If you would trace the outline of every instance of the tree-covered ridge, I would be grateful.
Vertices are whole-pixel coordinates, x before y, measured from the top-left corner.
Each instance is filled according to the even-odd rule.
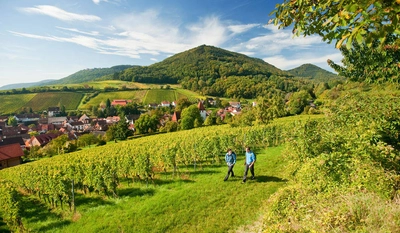
[[[285,76],[290,76],[290,74],[275,67],[267,63],[260,59],[252,58],[242,54],[232,52],[211,46],[202,45],[184,52],[180,53],[168,58],[161,62],[145,67],[132,67],[120,73],[118,78],[122,80],[150,83],[177,83],[186,78],[187,79],[195,78],[214,83],[216,79],[225,77],[234,76],[261,75],[268,77],[272,75]]]
[[[82,83],[95,80],[103,76],[111,74],[122,71],[133,66],[129,65],[117,65],[119,66],[115,66],[108,68],[99,68],[87,69],[81,70],[62,79],[46,83],[46,85],[63,84],[71,84]]]
[[[311,64],[304,64],[300,66],[289,70],[287,70],[287,71],[296,77],[305,77],[318,82],[327,82],[335,80],[344,80],[344,78],[339,76],[338,75],[321,68],[315,65]]]

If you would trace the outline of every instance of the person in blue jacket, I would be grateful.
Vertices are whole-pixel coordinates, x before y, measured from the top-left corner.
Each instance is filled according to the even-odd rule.
[[[233,178],[234,176],[233,168],[236,162],[236,154],[230,149],[228,149],[226,154],[225,156],[225,160],[227,164],[228,168],[228,172],[225,178],[224,177],[224,181],[228,180],[230,173]]]
[[[249,169],[252,175],[251,180],[255,179],[254,168],[254,164],[256,161],[256,156],[254,152],[252,151],[251,151],[250,147],[246,147],[246,151],[245,156],[246,157],[245,162],[245,169],[244,176],[242,182],[242,183],[246,183],[248,171]]]

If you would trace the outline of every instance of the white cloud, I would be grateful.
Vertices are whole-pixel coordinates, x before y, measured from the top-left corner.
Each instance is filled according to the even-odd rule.
[[[26,37],[31,38],[44,40],[51,41],[62,41],[60,40],[55,37],[43,36],[31,34],[15,32],[13,31],[8,31],[11,33],[15,35],[15,36]]]
[[[39,6],[23,8],[19,8],[20,11],[33,14],[40,14],[45,15],[64,21],[82,21],[91,22],[100,21],[101,19],[100,17],[93,15],[88,15],[72,13],[68,12],[56,7],[48,5],[37,5]]]
[[[251,29],[260,25],[261,24],[243,24],[241,25],[232,25],[228,26],[228,29],[234,33],[235,34],[239,34],[247,31]]]
[[[158,59],[154,58],[150,58],[150,60],[157,62],[158,62]]]
[[[60,27],[56,26],[56,28],[69,31],[80,33],[82,34],[94,36],[99,35],[99,32],[95,31],[87,32],[81,31],[77,29],[73,28],[68,28]]]
[[[229,39],[229,36],[227,28],[221,22],[218,17],[213,16],[211,17],[206,17],[196,24],[191,25],[187,28],[190,32],[189,39],[189,43],[193,45],[198,45],[205,44],[209,45],[220,46]]]
[[[282,55],[278,55],[264,58],[263,60],[281,69],[287,70],[290,69],[300,66],[300,65],[309,63],[311,64],[318,65],[323,68],[326,69],[331,70],[331,69],[327,64],[327,60],[330,59],[336,62],[336,63],[340,63],[342,56],[340,52],[336,53],[323,55],[311,54],[303,54],[302,56],[298,55],[292,58],[285,57]]]
[[[314,35],[306,37],[293,37],[293,36],[290,30],[278,30],[277,26],[271,25],[267,25],[263,27],[268,30],[262,35],[253,37],[247,41],[241,43],[233,46],[230,49],[234,51],[242,51],[253,52],[260,55],[265,54],[263,55],[279,54],[285,50],[297,51],[311,48],[320,45],[326,45],[319,36]]]

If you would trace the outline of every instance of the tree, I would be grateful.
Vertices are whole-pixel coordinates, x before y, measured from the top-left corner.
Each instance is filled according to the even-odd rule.
[[[7,125],[12,126],[14,127],[18,125],[17,119],[15,117],[11,116],[8,118]]]
[[[110,99],[107,99],[106,104],[106,108],[110,108],[111,107],[111,103]]]
[[[121,120],[115,125],[114,130],[114,138],[120,140],[126,140],[128,137],[133,135],[133,131],[129,129],[129,123],[125,121],[124,122],[125,117],[121,117]]]
[[[66,116],[67,114],[66,115],[66,110],[65,105],[62,105],[60,109],[60,116]]]
[[[340,75],[348,78],[353,81],[372,83],[391,82],[399,82],[400,64],[400,51],[398,46],[394,45],[399,36],[390,35],[387,39],[383,48],[379,47],[380,43],[379,41],[374,41],[372,47],[369,47],[364,44],[359,45],[359,44],[353,42],[353,46],[349,50],[346,46],[342,46],[340,49],[344,57],[342,60],[343,66],[338,65],[328,59],[328,64]]]
[[[88,133],[83,135],[78,138],[78,145],[81,147],[89,146],[98,142],[99,139],[93,134],[92,133]]]
[[[178,127],[178,123],[173,121],[168,121],[164,124],[166,125],[162,127],[160,127],[160,132],[173,132],[177,131]]]
[[[214,117],[211,115],[207,116],[207,117],[204,122],[204,125],[209,126],[214,125],[215,123],[215,117]]]
[[[151,116],[148,114],[142,114],[135,122],[135,129],[136,129],[138,134],[145,134],[149,132],[150,131],[155,132],[157,129],[157,124],[159,123],[158,119],[156,115]]]
[[[195,126],[199,127],[200,126],[202,125],[203,121],[202,116],[201,118],[200,112],[197,106],[195,105],[191,105],[183,110],[181,116],[181,129],[185,130],[188,129],[194,128]],[[196,122],[196,126],[195,123],[195,121]]]
[[[187,98],[183,97],[185,98],[181,98],[177,100],[176,104],[175,111],[181,111],[185,108],[189,107],[192,104]]]
[[[352,45],[352,41],[356,41],[360,45],[364,43],[370,48],[373,41],[380,40],[382,45],[388,36],[394,34],[400,34],[400,24],[399,20],[400,0],[378,1],[326,0],[324,1],[314,0],[304,0],[300,1],[284,0],[284,4],[279,4],[271,14],[275,14],[275,19],[272,20],[275,25],[279,25],[279,28],[284,28],[294,24],[293,33],[298,36],[301,35],[307,36],[313,34],[319,34],[324,40],[329,42],[336,41],[336,47],[339,48],[345,43],[348,50]],[[396,45],[400,45],[400,41],[397,39]]]
[[[96,106],[93,106],[92,109],[92,115],[94,116],[98,116],[98,112],[99,114],[98,109]]]
[[[310,94],[306,91],[305,90],[301,90],[301,91],[293,93],[293,94],[290,98],[289,103],[288,101],[288,106],[290,114],[300,114],[308,104],[308,100],[311,98]]]
[[[68,135],[64,134],[50,141],[47,147],[52,147],[53,149],[47,151],[56,151],[58,155],[59,153],[60,155],[60,151],[63,151],[64,147],[65,147],[66,143],[68,140]]]

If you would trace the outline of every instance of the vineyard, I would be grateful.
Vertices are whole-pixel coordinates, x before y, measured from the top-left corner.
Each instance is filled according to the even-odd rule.
[[[101,147],[51,158],[0,171],[0,178],[12,183],[15,187],[35,196],[51,208],[63,207],[72,211],[75,207],[73,188],[76,192],[89,194],[94,193],[105,196],[118,197],[118,186],[121,179],[125,179],[131,182],[141,180],[150,183],[156,174],[170,174],[175,177],[187,168],[200,169],[204,166],[212,164],[219,164],[225,149],[229,147],[241,152],[244,145],[253,145],[262,147],[279,144],[285,136],[285,127],[276,125],[242,128],[232,128],[228,126],[221,126],[209,128],[203,128],[142,138]],[[197,140],[188,140],[194,136]]]
[[[154,103],[160,103],[163,101],[167,101],[172,102],[177,100],[176,92],[177,91],[173,90],[154,89],[148,91],[143,101],[145,104]]]
[[[102,103],[105,104],[108,98],[111,102],[115,99],[120,99],[131,100],[135,102],[142,102],[147,92],[147,90],[131,90],[129,91],[121,91],[109,92],[99,93],[96,97],[92,98],[86,103],[79,106],[79,109],[90,109],[90,107],[94,106],[98,106]]]
[[[39,93],[34,96],[29,102],[24,105],[24,107],[30,108],[34,111],[40,111],[47,110],[48,107],[55,106],[65,106],[66,110],[76,110],[83,96],[83,94],[82,93],[70,92],[48,92],[46,93]]]
[[[13,95],[0,95],[0,102],[1,104],[0,109],[0,113],[4,114],[11,113],[17,111],[25,106],[30,100],[36,96],[36,94],[15,94]]]
[[[262,227],[266,232],[295,231],[352,232],[398,232],[400,223],[399,198],[399,128],[400,105],[396,94],[389,96],[379,93],[373,95],[351,91],[343,93],[341,97],[331,103],[324,117],[280,119],[271,124],[244,127],[216,126],[138,138],[91,149],[41,160],[0,171],[0,178],[7,188],[0,190],[0,203],[4,222],[12,229],[23,229],[21,207],[17,200],[21,199],[20,192],[34,197],[50,209],[62,209],[71,213],[83,203],[82,198],[98,197],[102,200],[122,200],[128,191],[135,200],[151,199],[152,194],[170,204],[159,210],[150,203],[137,209],[140,204],[129,204],[132,216],[125,215],[123,211],[117,210],[126,221],[134,219],[143,226],[134,232],[164,231],[176,231],[175,224],[195,232],[203,230],[196,227],[212,224],[208,231],[215,229],[228,230],[203,212],[221,199],[228,204],[230,199],[225,199],[191,183],[195,181],[216,189],[220,184],[209,177],[218,177],[210,167],[221,167],[225,148],[231,148],[240,154],[245,145],[251,145],[255,151],[262,151],[266,148],[286,144],[281,157],[261,157],[258,162],[265,163],[274,161],[269,170],[285,167],[278,177],[287,177],[289,181],[278,189],[262,191],[269,194],[257,197],[265,200],[262,214]],[[183,204],[186,211],[196,207],[200,215],[194,214],[194,218],[200,220],[201,212],[208,222],[201,224],[179,222],[179,216],[169,223],[163,213],[173,213],[176,204]],[[168,193],[175,189],[174,182],[180,180],[189,183],[178,187],[185,190],[181,199],[169,199]],[[269,187],[257,182],[265,180],[282,182],[282,179],[269,175],[254,183],[258,189]],[[223,186],[238,195],[238,201],[259,192],[247,192],[242,197],[237,187]],[[206,200],[207,208],[199,202],[196,206],[189,203],[192,199]],[[167,189],[147,189],[154,184],[167,184]],[[190,179],[191,174],[199,176],[210,171],[204,180]],[[147,225],[160,215],[165,219],[156,225]],[[101,216],[84,216],[94,222]],[[214,214],[222,216],[223,209],[216,209]],[[244,204],[233,203],[234,208],[239,208]],[[91,226],[98,232],[108,231]],[[124,223],[119,223],[122,229],[128,229]],[[233,217],[232,222],[244,224]],[[154,192],[164,193],[158,197]],[[120,187],[135,187],[127,190]],[[265,165],[260,165],[261,169],[265,170]],[[196,191],[187,188],[192,186]],[[151,212],[150,217],[144,215]]]

